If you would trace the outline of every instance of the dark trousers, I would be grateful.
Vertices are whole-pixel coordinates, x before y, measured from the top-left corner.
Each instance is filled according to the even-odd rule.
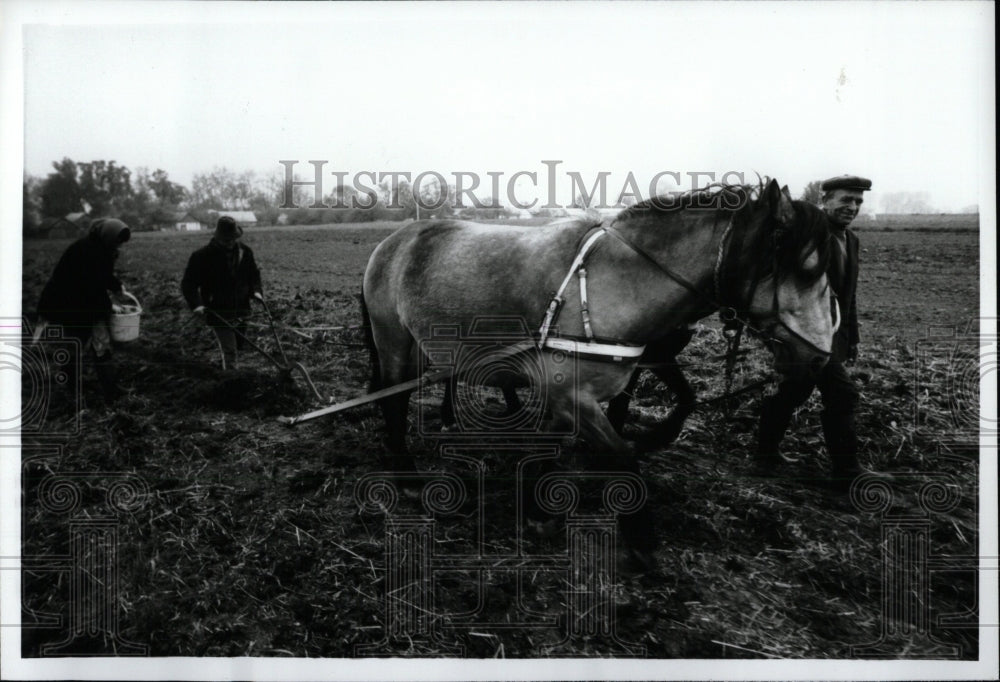
[[[245,345],[244,339],[248,328],[246,320],[235,317],[223,317],[222,320],[210,316],[209,323],[217,338],[223,358],[223,369],[235,369],[238,351],[243,349]]]
[[[778,448],[795,410],[807,401],[815,388],[819,388],[824,408],[821,418],[824,435],[834,474],[857,468],[857,435],[855,421],[855,413],[859,400],[858,389],[840,360],[830,360],[817,378],[813,380],[785,380],[780,383],[777,392],[763,401],[760,420],[758,448],[758,460],[765,464],[772,464],[779,461]]]

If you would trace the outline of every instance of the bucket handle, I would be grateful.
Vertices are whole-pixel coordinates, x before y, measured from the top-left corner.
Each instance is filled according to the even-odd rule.
[[[134,302],[137,309],[135,312],[142,313],[143,309],[141,305],[134,295],[122,287],[121,295],[126,296]]]

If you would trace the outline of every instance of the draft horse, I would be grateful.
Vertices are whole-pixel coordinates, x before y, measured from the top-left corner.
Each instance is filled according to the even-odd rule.
[[[428,366],[421,349],[439,324],[455,327],[455,352],[483,317],[515,318],[539,325],[537,333],[530,326],[523,336],[536,342],[523,352],[539,354],[546,407],[555,426],[576,419],[579,434],[596,453],[625,456],[629,450],[598,404],[622,393],[636,369],[644,347],[678,328],[722,308],[771,344],[776,372],[789,375],[818,372],[827,362],[840,313],[826,279],[830,226],[822,210],[805,202],[795,201],[773,179],[764,186],[730,185],[647,200],[620,213],[609,225],[586,219],[548,226],[491,225],[451,220],[420,221],[405,226],[380,243],[371,256],[364,277],[362,301],[373,352],[373,390],[409,381]],[[412,459],[405,453],[409,392],[380,400],[394,466],[412,469]],[[575,376],[567,382],[555,363],[567,352],[575,353]],[[622,466],[635,469],[632,458],[624,457]]]

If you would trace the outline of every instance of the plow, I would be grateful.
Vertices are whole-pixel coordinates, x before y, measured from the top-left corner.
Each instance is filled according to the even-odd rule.
[[[271,363],[278,370],[280,379],[291,379],[296,371],[300,374],[318,401],[322,403],[328,403],[330,399],[325,399],[316,387],[307,369],[301,362],[289,360],[277,331],[273,316],[267,303],[262,299],[258,299],[264,309],[268,322],[268,327],[275,341],[278,354],[280,358],[265,349],[228,320],[216,313],[206,309],[206,314],[210,316],[212,322],[230,330],[243,342]]]

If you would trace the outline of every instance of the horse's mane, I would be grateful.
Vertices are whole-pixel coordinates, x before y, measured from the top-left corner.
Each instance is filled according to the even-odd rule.
[[[773,230],[777,244],[778,273],[793,273],[807,284],[812,284],[827,271],[830,255],[831,225],[825,211],[811,203],[803,201],[792,201],[796,216],[794,229]],[[802,253],[810,253],[815,250],[819,260],[814,268],[807,268],[802,261]]]
[[[638,203],[621,211],[615,219],[626,220],[646,215],[650,212],[665,213],[689,209],[712,209],[730,212],[737,211],[745,207],[763,192],[763,185],[714,183],[704,188],[659,195]]]
[[[623,210],[615,219],[621,221],[688,210],[713,210],[717,227],[719,220],[733,220],[732,254],[738,271],[764,277],[773,274],[776,266],[779,276],[793,275],[812,285],[826,271],[829,258],[830,225],[825,213],[819,208],[807,202],[792,201],[795,217],[793,226],[789,228],[768,217],[755,229],[751,226],[756,215],[755,209],[763,194],[769,178],[761,178],[758,184],[732,184],[716,183],[701,189],[656,196]],[[813,269],[804,266],[802,255],[817,251],[818,263]]]
[[[746,225],[753,217],[752,209],[737,213],[734,217],[734,232],[742,244],[733,249],[737,264],[737,269],[744,272],[755,272],[757,277],[777,276],[781,278],[791,275],[801,280],[804,285],[812,285],[826,272],[829,263],[831,231],[829,220],[824,211],[811,203],[802,201],[791,201],[795,219],[790,227],[780,223],[767,215],[758,229],[746,229]],[[817,261],[813,267],[806,267],[803,256],[816,251]]]

